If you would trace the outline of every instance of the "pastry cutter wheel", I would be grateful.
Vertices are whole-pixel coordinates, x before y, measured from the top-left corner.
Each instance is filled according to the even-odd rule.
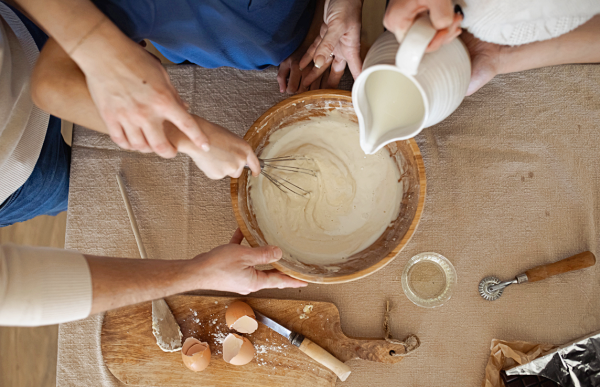
[[[581,253],[554,263],[539,266],[529,270],[522,274],[517,275],[515,279],[508,281],[502,282],[497,277],[489,276],[483,279],[479,284],[479,292],[484,299],[491,301],[498,299],[503,293],[504,288],[512,284],[520,284],[526,282],[535,282],[560,274],[585,268],[592,266],[597,262],[593,252],[587,251]]]

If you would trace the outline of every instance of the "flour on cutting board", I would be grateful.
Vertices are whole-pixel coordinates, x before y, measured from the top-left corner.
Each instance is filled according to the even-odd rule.
[[[287,351],[289,350],[290,346],[284,343],[279,344],[255,344],[257,366],[270,366],[275,364],[280,366],[284,365],[280,362],[278,364],[273,361],[270,362],[266,360],[264,355],[271,353],[275,353],[279,357],[282,355],[287,357]],[[267,343],[270,341],[266,338]]]
[[[192,328],[191,332],[194,337],[202,341],[206,340],[210,343],[215,343],[210,347],[214,355],[221,355],[223,343],[228,334],[235,331],[227,328],[226,324],[213,314],[211,314],[201,320],[198,316],[198,312],[190,308],[191,315],[189,319],[199,326]],[[264,355],[273,354],[286,356],[290,346],[284,342],[282,343],[271,343],[268,338],[264,339],[265,343],[261,343],[262,339],[259,338],[254,334],[245,335],[253,344],[255,348],[257,366],[270,366],[275,365],[282,366],[282,363],[267,359]],[[198,331],[202,324],[212,327],[213,331],[205,335]]]

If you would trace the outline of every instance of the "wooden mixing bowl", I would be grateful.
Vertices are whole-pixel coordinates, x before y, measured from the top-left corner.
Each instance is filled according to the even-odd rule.
[[[392,261],[410,240],[421,218],[426,192],[426,180],[424,164],[418,146],[414,139],[388,144],[385,148],[403,172],[401,178],[404,184],[404,192],[401,202],[398,216],[375,242],[366,249],[351,256],[341,263],[326,265],[305,264],[301,262],[285,259],[285,252],[282,260],[273,264],[275,268],[295,278],[314,283],[342,283],[362,278],[380,269]],[[248,131],[244,137],[259,157],[272,133],[291,124],[314,117],[326,115],[336,108],[355,122],[358,122],[352,106],[351,92],[336,90],[318,90],[304,93],[289,98],[272,107],[258,119]],[[244,172],[239,179],[231,178],[231,196],[233,209],[239,226],[249,244],[254,247],[267,245],[263,234],[258,225],[249,200],[248,181],[250,172]]]

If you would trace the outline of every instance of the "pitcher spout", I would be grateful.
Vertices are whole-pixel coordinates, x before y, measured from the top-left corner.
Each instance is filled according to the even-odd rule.
[[[423,91],[412,77],[401,73],[393,66],[379,65],[370,68],[361,75],[353,87],[353,101],[359,124],[361,147],[366,154],[373,154],[390,142],[409,139],[419,133],[423,127],[427,111],[427,103],[423,95]]]
[[[377,136],[378,132],[371,127],[366,126],[359,118],[360,141],[360,145],[365,154],[374,154],[376,153],[385,146],[390,143],[409,139],[413,137],[421,131],[420,125],[416,127],[399,127],[393,130],[387,131]]]
[[[360,145],[365,154],[369,155],[375,153],[384,146],[387,144],[383,143],[379,143],[369,142],[363,139],[363,136],[361,136],[360,141]],[[361,133],[365,132],[364,128],[360,128]]]

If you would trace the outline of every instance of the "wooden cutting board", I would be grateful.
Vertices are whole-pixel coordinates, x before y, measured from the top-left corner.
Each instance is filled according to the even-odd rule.
[[[106,365],[119,381],[131,385],[176,386],[241,386],[319,386],[328,387],[336,385],[336,376],[331,371],[308,357],[283,337],[260,323],[254,334],[246,335],[255,346],[256,352],[255,358],[246,366],[235,366],[224,362],[222,358],[222,341],[230,331],[225,324],[226,306],[238,299],[243,300],[251,306],[289,329],[300,333],[327,350],[343,362],[353,359],[361,359],[386,363],[396,363],[402,359],[401,355],[406,353],[406,345],[390,343],[381,339],[356,339],[345,336],[341,330],[339,311],[333,303],[289,300],[195,296],[184,295],[167,298],[167,302],[181,328],[184,340],[191,336],[208,343],[212,352],[211,362],[207,369],[198,373],[188,370],[182,363],[181,352],[165,353],[157,346],[151,327],[151,303],[148,302],[107,312],[104,319],[101,337],[102,354]]]

